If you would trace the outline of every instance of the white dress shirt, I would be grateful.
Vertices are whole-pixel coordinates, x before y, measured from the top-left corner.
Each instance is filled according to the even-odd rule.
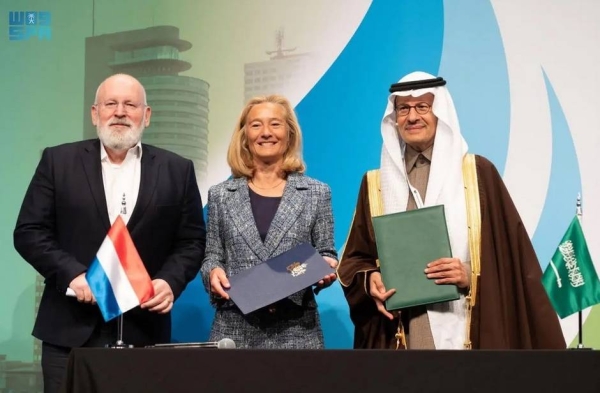
[[[105,148],[101,143],[101,161],[103,182],[109,218],[111,225],[120,214],[126,225],[135,207],[139,192],[141,173],[141,161],[142,153],[141,142],[138,142],[135,146],[128,150],[126,157],[121,164],[115,164],[111,162]]]

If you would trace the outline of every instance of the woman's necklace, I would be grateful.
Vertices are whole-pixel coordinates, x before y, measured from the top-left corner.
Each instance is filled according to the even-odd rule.
[[[273,189],[277,187],[282,184],[285,180],[286,179],[282,179],[280,182],[273,186],[269,187],[261,187],[256,185],[253,181],[253,179],[250,179],[250,183],[255,187],[262,190],[266,190]]]

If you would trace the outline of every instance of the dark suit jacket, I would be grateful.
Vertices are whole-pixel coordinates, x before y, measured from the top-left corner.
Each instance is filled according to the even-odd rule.
[[[15,249],[45,278],[45,287],[32,335],[43,341],[56,345],[75,347],[83,345],[103,319],[96,305],[81,304],[74,298],[64,295],[69,283],[78,275],[85,271],[93,260],[110,226],[102,177],[99,140],[88,140],[45,149],[25,196],[14,232]],[[192,162],[166,150],[143,144],[139,196],[127,226],[151,279],[163,278],[170,286],[176,299],[198,272],[204,255],[205,231],[201,202]],[[126,313],[124,319],[124,341],[129,344],[142,345],[170,341],[170,314],[161,315],[138,308]]]

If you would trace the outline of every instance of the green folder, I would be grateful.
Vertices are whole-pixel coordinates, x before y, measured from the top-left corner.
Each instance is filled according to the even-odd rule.
[[[396,288],[396,292],[386,301],[386,309],[395,310],[408,307],[455,300],[459,298],[459,293],[456,285],[436,284],[433,279],[428,279],[424,271],[428,263],[442,257],[452,257],[443,204],[435,206],[375,217],[372,220],[374,228],[382,278],[386,289]]]

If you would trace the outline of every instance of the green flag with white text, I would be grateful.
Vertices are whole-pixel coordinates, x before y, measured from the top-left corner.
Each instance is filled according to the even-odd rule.
[[[578,217],[576,216],[572,221],[542,277],[542,282],[557,314],[562,318],[594,305],[600,303],[600,283],[592,261]]]

